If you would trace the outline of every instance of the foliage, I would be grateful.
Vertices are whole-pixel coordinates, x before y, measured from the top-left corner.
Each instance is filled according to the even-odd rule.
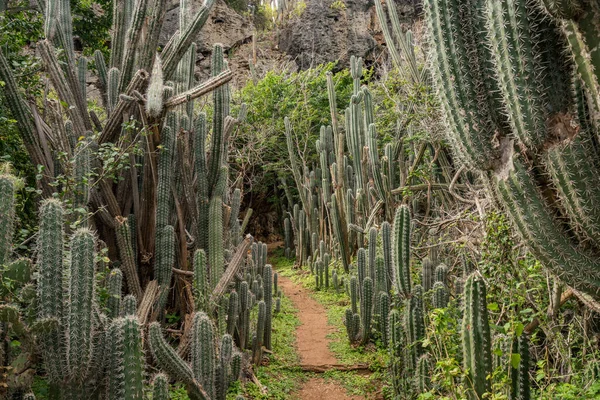
[[[236,102],[248,104],[248,116],[246,125],[234,136],[234,146],[241,151],[235,155],[236,168],[244,175],[245,182],[256,193],[263,193],[272,188],[280,174],[289,174],[284,132],[284,117],[288,116],[293,123],[300,148],[307,162],[316,162],[316,153],[313,144],[318,137],[320,126],[327,123],[330,117],[326,85],[326,72],[335,70],[335,64],[331,63],[308,70],[289,74],[270,71],[257,82],[250,82],[237,93]],[[335,75],[336,90],[338,94],[338,104],[340,108],[348,102],[352,89],[352,80],[347,70],[342,70]]]

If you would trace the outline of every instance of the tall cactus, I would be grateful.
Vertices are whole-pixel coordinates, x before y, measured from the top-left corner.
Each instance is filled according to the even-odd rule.
[[[208,287],[207,270],[206,255],[203,249],[198,249],[194,254],[194,258],[193,262],[194,268],[194,279],[193,283],[195,304],[196,310],[201,311],[206,311],[208,306]]]
[[[423,287],[425,292],[431,290],[434,282],[434,264],[432,260],[427,257],[422,260],[421,283]]]
[[[271,350],[272,346],[271,341],[272,321],[273,307],[273,277],[272,266],[269,264],[267,264],[264,269],[264,276],[263,280],[264,290],[264,298],[266,309],[265,321],[264,334],[264,344],[266,349]]]
[[[63,281],[64,277],[63,260],[63,220],[64,210],[60,202],[54,199],[50,199],[43,202],[40,208],[40,222],[38,244],[38,260],[39,276],[37,290],[38,303],[38,319],[45,320],[52,320],[57,326],[63,317]],[[50,382],[59,383],[67,373],[66,361],[63,357],[65,350],[58,326],[49,333],[41,338],[42,354]]]
[[[193,333],[191,347],[191,363],[193,372],[195,377],[199,381],[210,398],[214,398],[215,394],[216,353],[215,350],[215,331],[213,323],[207,315],[203,313],[198,313],[194,316],[193,325]]]
[[[401,295],[408,296],[411,291],[410,253],[410,234],[411,230],[410,223],[410,213],[407,205],[403,205],[397,208],[394,220],[393,228],[394,232],[393,239],[393,246],[394,282],[396,291]]]
[[[447,307],[449,299],[449,295],[447,286],[443,283],[437,280],[433,286],[433,304],[434,308],[443,308]]]
[[[14,196],[15,192],[14,177],[7,174],[0,173],[0,221],[3,221],[0,225],[0,266],[8,262],[11,249],[15,215],[15,201]]]
[[[490,392],[491,388],[491,383],[487,378],[492,372],[491,340],[486,297],[486,289],[484,281],[476,272],[470,275],[465,284],[464,293],[464,314],[462,322],[462,328],[463,356],[465,368],[468,373],[468,379],[467,384],[471,390],[470,395],[474,398],[482,398],[486,392]]]
[[[517,367],[511,364],[511,383],[512,381],[511,399],[518,400],[528,400],[531,398],[529,378],[530,355],[529,354],[529,340],[526,334],[522,334],[515,342],[513,345],[513,351],[520,355],[519,362]]]
[[[366,277],[363,282],[362,289],[361,304],[361,323],[362,327],[361,338],[362,343],[365,344],[369,341],[371,333],[371,328],[373,305],[373,282],[370,277]]]
[[[84,228],[75,232],[71,240],[70,246],[71,250],[69,291],[69,297],[67,305],[68,310],[67,361],[70,378],[77,382],[82,382],[87,374],[92,354],[92,308],[94,293],[95,247],[95,238],[91,231]]]

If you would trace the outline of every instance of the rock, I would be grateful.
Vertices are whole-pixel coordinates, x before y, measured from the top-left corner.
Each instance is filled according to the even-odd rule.
[[[198,53],[210,54],[214,43],[221,43],[227,51],[228,50],[250,39],[253,32],[253,26],[251,21],[233,10],[222,0],[217,0],[207,21],[196,42],[198,49]],[[159,44],[163,47],[167,41],[179,28],[179,7],[175,6],[166,13],[160,37]],[[202,0],[194,0],[192,6],[193,10],[197,10],[202,3]]]
[[[279,33],[279,49],[294,58],[300,69],[306,69],[324,63],[335,61],[339,61],[337,68],[348,67],[350,58],[353,55],[369,59],[380,43],[381,39],[379,24],[377,19],[373,0],[306,0],[306,8],[299,17],[292,16]],[[412,23],[415,18],[418,0],[396,0],[401,21]]]

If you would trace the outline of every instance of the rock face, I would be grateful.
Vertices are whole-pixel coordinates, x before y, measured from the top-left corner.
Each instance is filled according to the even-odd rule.
[[[207,21],[196,41],[199,61],[209,56],[211,52],[214,43],[221,43],[226,51],[251,39],[252,35],[254,29],[251,20],[239,14],[233,10],[222,0],[217,0]],[[175,3],[174,6],[166,13],[160,37],[160,45],[164,45],[168,39],[179,29],[179,14],[180,8]],[[203,2],[202,0],[194,0],[193,4],[194,14]]]
[[[306,69],[326,62],[339,61],[338,68],[348,67],[351,55],[359,56],[367,60],[372,56],[381,40],[379,24],[377,19],[373,0],[306,0],[306,7],[299,17],[292,16],[279,34],[279,49],[294,58],[300,69]],[[395,0],[399,11],[401,22],[413,22],[418,11],[418,0]]]

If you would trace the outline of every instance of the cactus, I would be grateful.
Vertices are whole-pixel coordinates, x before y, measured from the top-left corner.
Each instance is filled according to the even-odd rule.
[[[392,288],[393,274],[392,242],[392,228],[388,221],[384,221],[381,226],[382,247],[383,253],[383,258],[388,281],[386,286],[390,289]]]
[[[529,341],[526,334],[521,334],[513,345],[513,349],[520,355],[518,366],[511,365],[511,380],[512,384],[511,399],[518,400],[526,400],[531,399],[529,379],[529,367],[530,363],[529,346]]]
[[[239,286],[240,309],[239,312],[239,346],[242,350],[246,348],[247,341],[250,329],[249,325],[250,321],[250,309],[252,305],[251,303],[249,287],[247,281],[242,281]]]
[[[233,335],[237,324],[238,314],[239,297],[236,291],[234,290],[230,293],[229,302],[229,308],[227,314],[227,332],[229,335]]]
[[[433,261],[426,257],[422,262],[421,283],[423,287],[425,292],[431,290],[434,282],[434,275],[433,277],[434,268]]]
[[[367,254],[364,248],[360,248],[357,253],[357,265],[358,281],[361,286],[368,275],[367,264]]]
[[[348,240],[348,233],[346,227],[345,219],[340,206],[338,203],[336,195],[332,193],[331,200],[332,221],[334,232],[340,246],[340,251],[342,260],[342,264],[346,273],[349,273],[350,258]]]
[[[337,272],[336,270],[332,271],[332,283],[333,287],[337,294],[338,292],[339,294],[339,289],[340,285]]]
[[[206,256],[204,250],[198,249],[194,254],[194,279],[193,286],[194,290],[195,308],[200,311],[206,311],[208,304],[208,284],[207,275]]]
[[[142,291],[136,266],[133,251],[131,236],[131,232],[129,228],[127,218],[118,217],[115,218],[116,228],[116,234],[118,246],[124,274],[129,291],[136,296],[136,298],[140,299],[142,295]]]
[[[216,183],[210,202],[209,209],[209,222],[208,229],[209,235],[208,256],[208,260],[210,272],[210,287],[214,290],[224,270],[223,235],[223,205],[222,198],[227,180],[228,171],[228,167],[222,167],[219,171],[219,179]]]
[[[449,296],[448,289],[444,283],[437,281],[433,287],[433,304],[434,308],[446,308],[449,300]]]
[[[358,306],[359,288],[359,284],[357,279],[354,275],[350,279],[350,288],[351,310],[354,315],[358,312]]]
[[[265,331],[266,312],[267,314],[266,306],[264,301],[259,301],[258,306],[258,318],[256,328],[256,333],[254,337],[253,344],[253,363],[259,366],[262,359],[262,348]]]
[[[0,225],[0,265],[3,265],[8,262],[11,251],[13,233],[15,218],[15,201],[14,197],[15,191],[14,178],[7,174],[0,174],[0,219],[2,222]]]
[[[444,264],[440,264],[435,268],[434,279],[435,282],[440,282],[444,284],[445,286],[447,283],[447,279],[448,267]]]
[[[368,343],[370,338],[371,328],[371,323],[373,307],[373,282],[370,277],[366,277],[363,282],[362,288],[361,303],[361,326],[362,324],[361,342],[364,344]]]
[[[379,326],[379,330],[381,334],[383,345],[388,348],[389,342],[389,325],[390,302],[389,295],[385,292],[379,292],[377,306],[378,304]]]
[[[462,322],[462,330],[463,356],[465,368],[468,372],[468,386],[472,389],[471,397],[481,398],[486,392],[490,392],[491,388],[491,382],[486,378],[491,375],[492,369],[491,342],[486,299],[486,288],[483,279],[476,273],[470,275],[465,284],[464,293],[464,316]]]
[[[350,342],[350,343],[354,343],[356,339],[357,333],[355,329],[354,322],[354,315],[357,315],[350,309],[346,309],[345,314],[345,323],[347,335]]]
[[[169,400],[169,386],[167,378],[164,374],[160,373],[154,377],[152,387],[153,387],[152,392],[152,400]]]
[[[387,271],[382,257],[377,257],[375,263],[376,269],[375,267],[376,287],[376,293],[383,292],[388,293],[388,289],[387,285],[388,281]]]
[[[175,235],[173,227],[170,225],[166,225],[158,232],[156,244],[157,251],[154,269],[155,277],[159,285],[161,292],[158,303],[158,308],[161,309],[166,305],[168,290],[169,292],[172,276],[172,271],[175,261]]]
[[[106,341],[108,345],[109,352],[107,366],[107,388],[106,397],[110,400],[122,399],[124,396],[125,386],[124,373],[125,375],[124,356],[124,318],[114,319],[106,333]]]
[[[38,311],[38,319],[52,321],[56,324],[63,319],[63,238],[64,234],[63,227],[63,217],[64,211],[60,202],[54,199],[44,200],[40,207],[40,221],[38,245],[38,262],[39,274],[37,290],[37,296],[39,304]],[[65,357],[65,345],[61,339],[59,329],[55,328],[41,338],[41,348],[46,370],[49,376],[49,382],[58,383],[68,374]]]
[[[124,383],[124,395],[123,399],[129,400],[142,399],[143,395],[144,367],[144,363],[142,347],[142,338],[140,325],[136,317],[132,316],[124,317],[123,330],[123,363],[124,369],[123,373]]]
[[[160,57],[156,56],[147,92],[146,110],[149,115],[156,118],[160,115],[163,109],[163,94],[164,86],[162,68],[162,63]]]
[[[376,265],[375,265],[377,249],[377,240],[378,232],[375,227],[371,227],[369,231],[368,252],[368,263],[369,275],[374,282],[376,282]]]
[[[137,307],[137,300],[135,296],[131,295],[128,295],[123,298],[122,305],[122,309],[121,316],[132,316],[136,315]]]
[[[431,363],[430,358],[426,355],[424,355],[419,358],[417,366],[416,377],[415,384],[417,393],[423,393],[427,392],[430,388],[431,384]]]
[[[408,367],[414,371],[417,367],[418,358],[423,354],[422,341],[425,336],[425,330],[423,312],[422,287],[419,285],[414,285],[412,297],[408,300],[408,304],[406,308],[406,319],[405,321],[407,341],[409,346],[408,351]]]
[[[266,310],[265,318],[264,335],[264,345],[266,349],[271,350],[272,346],[271,345],[272,316],[273,304],[272,305],[273,296],[273,280],[272,265],[267,264],[264,269],[264,299]],[[266,251],[265,254],[266,257]]]
[[[191,363],[193,374],[200,383],[210,398],[214,398],[215,394],[216,364],[216,356],[214,343],[215,341],[215,332],[213,323],[205,313],[200,312],[194,315],[191,344]]]
[[[407,296],[411,293],[410,257],[410,215],[408,207],[402,204],[396,211],[393,226],[394,235],[393,236],[393,260],[394,282],[396,291],[400,294]]]
[[[592,145],[591,115],[598,112],[598,74],[597,27],[590,24],[600,7],[588,2],[579,10],[565,6],[574,2],[544,1],[546,7],[535,1],[526,1],[449,3],[439,0],[428,0],[425,5],[431,40],[432,68],[448,127],[448,140],[463,162],[483,174],[486,185],[498,195],[498,199],[532,252],[545,266],[571,286],[594,297],[600,296],[600,269],[591,249],[581,243],[600,244],[600,213],[592,204],[600,192],[600,178],[596,172],[597,149]],[[545,75],[539,71],[553,71]]]
[[[69,375],[72,380],[79,382],[83,381],[87,373],[90,363],[92,352],[92,323],[91,318],[94,293],[95,247],[95,238],[91,231],[84,228],[76,231],[71,240],[70,246],[71,250],[69,291],[68,312],[67,361],[69,368]]]

